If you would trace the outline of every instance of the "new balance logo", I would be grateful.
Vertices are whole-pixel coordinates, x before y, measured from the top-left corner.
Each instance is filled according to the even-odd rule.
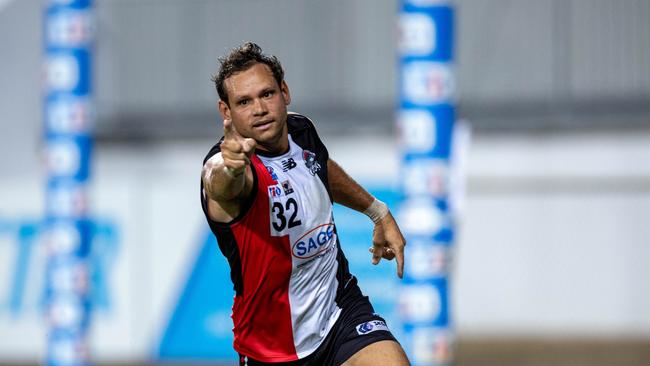
[[[284,172],[288,172],[287,171],[292,169],[296,167],[297,165],[293,158],[288,158],[288,159],[281,161],[283,173]]]

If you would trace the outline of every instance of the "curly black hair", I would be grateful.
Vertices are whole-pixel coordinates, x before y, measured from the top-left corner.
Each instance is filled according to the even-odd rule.
[[[276,81],[280,85],[284,79],[284,71],[279,60],[276,56],[264,54],[260,46],[252,42],[248,41],[235,48],[227,55],[218,59],[220,66],[218,73],[211,78],[215,85],[220,99],[229,105],[227,90],[225,88],[224,81],[229,77],[238,72],[245,71],[257,63],[261,63],[267,65],[271,70]]]

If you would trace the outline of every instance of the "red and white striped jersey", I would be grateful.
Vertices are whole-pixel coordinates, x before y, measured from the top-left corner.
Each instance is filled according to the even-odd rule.
[[[251,159],[254,179],[253,191],[244,204],[239,216],[229,223],[212,222],[207,213],[207,201],[201,193],[202,205],[210,226],[217,238],[220,248],[230,265],[235,294],[232,317],[234,325],[234,348],[239,353],[264,362],[286,362],[306,357],[318,348],[338,318],[344,304],[344,295],[349,285],[357,286],[348,269],[348,264],[340,247],[332,213],[332,205],[327,176],[328,153],[318,136],[312,123],[306,117],[291,113],[287,119],[289,134],[289,151],[279,156],[269,156],[258,150]],[[204,162],[219,152],[220,141],[209,152]]]

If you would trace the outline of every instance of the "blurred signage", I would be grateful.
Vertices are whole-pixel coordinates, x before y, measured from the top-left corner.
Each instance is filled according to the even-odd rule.
[[[17,220],[0,219],[0,256],[4,259],[0,268],[0,288],[7,290],[0,292],[0,314],[5,310],[15,319],[45,312],[48,323],[54,327],[69,327],[85,326],[83,315],[91,303],[94,310],[108,310],[114,294],[108,283],[113,257],[117,251],[118,241],[117,228],[111,223],[103,220],[85,221],[61,219],[51,221]],[[44,296],[48,298],[50,291],[65,294],[56,298],[47,309],[42,309]],[[86,302],[80,302],[78,294],[89,294]],[[88,273],[87,263],[92,263],[92,275]],[[49,258],[45,263],[43,255]]]
[[[90,270],[87,250],[80,250],[89,239],[89,232],[83,228],[88,216],[87,182],[89,178],[92,144],[90,132],[91,52],[94,25],[91,4],[89,0],[50,0],[46,7],[44,19],[45,63],[44,132],[45,146],[45,166],[48,179],[46,191],[46,217],[48,237],[45,302],[48,328],[47,353],[45,363],[49,366],[81,366],[89,364],[87,337],[90,315]]]
[[[404,346],[414,366],[435,366],[450,365],[452,361],[452,343],[448,293],[450,255],[454,228],[449,202],[452,187],[450,170],[452,137],[455,121],[454,103],[456,91],[453,69],[453,9],[449,1],[403,0],[399,21],[398,49],[401,59],[401,77],[400,84],[401,102],[397,117],[400,149],[403,161],[401,172],[401,190],[404,197],[399,214],[399,221],[407,240],[405,278],[400,292],[399,311],[405,335]]]

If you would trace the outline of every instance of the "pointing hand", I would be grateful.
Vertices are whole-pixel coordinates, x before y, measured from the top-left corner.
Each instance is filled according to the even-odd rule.
[[[250,164],[250,158],[254,152],[257,144],[255,140],[251,138],[244,138],[235,128],[231,120],[226,119],[223,123],[224,129],[224,140],[221,145],[221,151],[225,166],[228,172],[233,176],[238,176],[244,173],[246,166]]]

